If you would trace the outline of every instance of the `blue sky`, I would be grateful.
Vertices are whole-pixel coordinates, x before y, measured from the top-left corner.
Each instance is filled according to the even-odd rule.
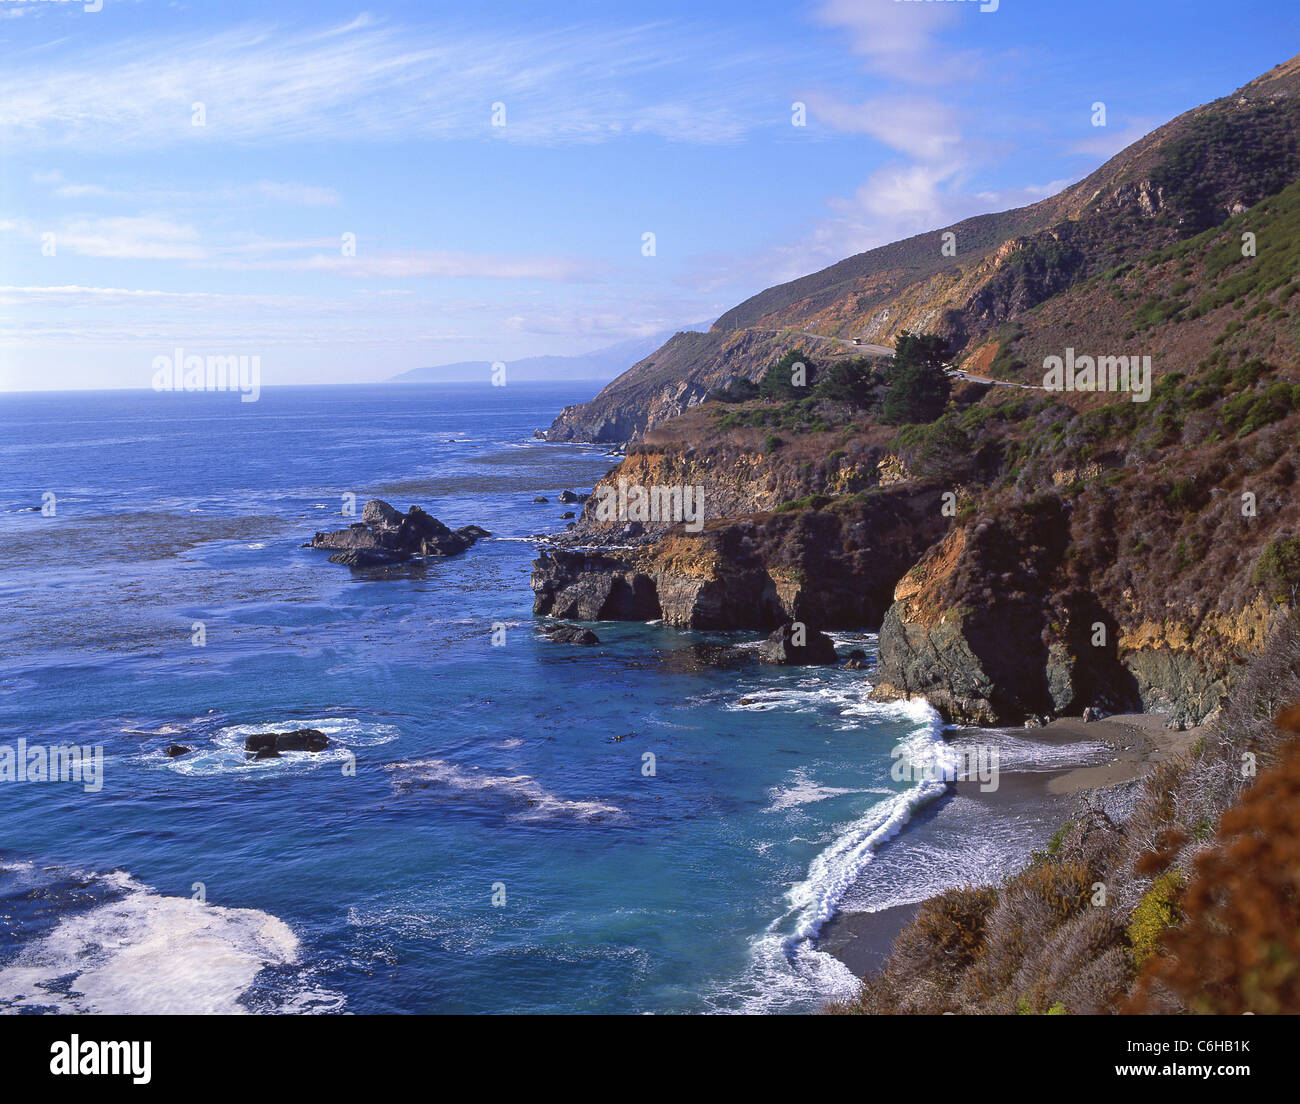
[[[0,0],[0,390],[149,386],[153,358],[181,346],[187,353],[260,355],[263,384],[373,381],[422,364],[583,352],[635,336],[710,319],[754,292],[877,245],[978,213],[1030,203],[1087,174],[1116,150],[1185,109],[1227,93],[1300,50],[1300,15],[1293,2],[1030,2],[864,0],[705,2],[390,3],[101,0]],[[1107,126],[1092,126],[1093,102],[1106,103]],[[806,126],[792,126],[793,103],[806,103]],[[644,233],[655,234],[655,256],[643,256]],[[505,126],[493,126],[493,104],[504,104]],[[355,235],[355,256],[344,256],[345,234]]]

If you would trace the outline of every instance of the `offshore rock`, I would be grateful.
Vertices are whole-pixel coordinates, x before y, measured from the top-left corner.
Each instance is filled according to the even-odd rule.
[[[792,622],[788,622],[770,634],[759,648],[759,657],[762,662],[780,665],[829,665],[838,661],[833,642],[827,635],[819,631]]]
[[[311,547],[333,551],[329,561],[351,567],[379,566],[404,562],[416,557],[444,557],[462,553],[482,537],[490,535],[488,531],[476,525],[468,525],[454,531],[418,506],[412,506],[405,515],[381,499],[367,501],[363,509],[361,522],[333,532],[317,532],[310,542]]]

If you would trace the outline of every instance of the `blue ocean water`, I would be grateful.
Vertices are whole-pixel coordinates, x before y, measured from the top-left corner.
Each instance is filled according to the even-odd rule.
[[[904,743],[923,759],[942,744],[937,718],[922,704],[871,704],[863,673],[833,669],[712,668],[695,660],[698,643],[756,644],[757,634],[706,635],[641,624],[599,624],[599,647],[551,645],[534,629],[528,577],[538,535],[563,529],[557,491],[588,488],[616,461],[593,447],[537,443],[530,434],[591,388],[571,385],[278,388],[247,404],[233,394],[127,392],[0,395],[0,744],[102,746],[104,781],[97,793],[71,782],[0,782],[0,1010],[43,1011],[643,1012],[809,1010],[852,987],[849,973],[811,940],[837,905],[873,910],[997,871],[1052,825],[1017,825],[933,782],[894,782],[890,749]],[[356,573],[301,545],[317,530],[343,527],[344,495],[420,505],[453,527],[476,522],[494,533],[462,556],[396,570]],[[246,733],[315,726],[331,735],[331,751],[249,763],[240,751]],[[837,644],[875,649],[866,632],[837,634]],[[174,761],[162,753],[173,742],[196,750]]]

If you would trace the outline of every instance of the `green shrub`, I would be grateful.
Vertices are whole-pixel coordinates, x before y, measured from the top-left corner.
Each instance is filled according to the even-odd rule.
[[[1128,928],[1128,935],[1134,967],[1140,967],[1158,950],[1162,935],[1180,919],[1178,899],[1182,879],[1177,871],[1170,871],[1156,879],[1135,907]]]
[[[1256,563],[1252,573],[1252,583],[1261,588],[1270,601],[1295,603],[1297,594],[1300,590],[1300,535],[1275,539],[1266,547]]]

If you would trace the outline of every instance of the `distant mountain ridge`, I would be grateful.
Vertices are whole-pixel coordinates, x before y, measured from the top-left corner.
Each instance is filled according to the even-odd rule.
[[[614,378],[664,344],[676,331],[668,330],[624,341],[583,354],[571,355],[544,355],[505,362],[509,379],[526,381],[561,380],[606,380]],[[418,382],[478,382],[490,377],[493,361],[482,360],[416,368],[391,377],[387,382],[407,383]],[[695,324],[701,328],[707,327],[708,322]]]

